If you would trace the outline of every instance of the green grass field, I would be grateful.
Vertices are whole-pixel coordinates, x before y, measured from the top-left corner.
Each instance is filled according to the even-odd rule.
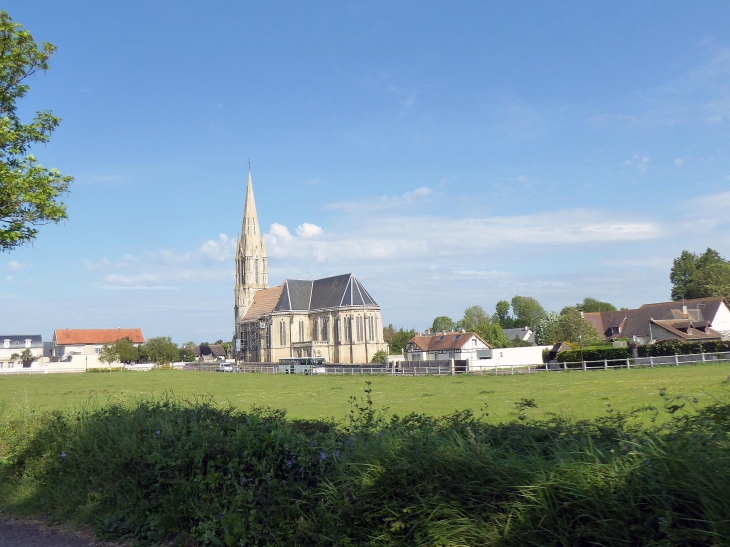
[[[179,371],[92,373],[0,377],[0,403],[6,403],[6,410],[62,408],[82,404],[90,399],[97,403],[154,396],[167,392],[180,396],[209,395],[219,404],[230,403],[241,409],[265,405],[285,409],[291,418],[343,418],[349,410],[348,398],[352,395],[360,396],[367,380],[372,380],[374,406],[402,415],[412,412],[440,415],[469,408],[479,413],[487,402],[491,420],[506,421],[515,418],[514,403],[522,398],[534,399],[538,407],[527,414],[535,419],[551,412],[582,419],[604,414],[608,402],[614,409],[627,410],[648,404],[661,405],[659,390],[666,387],[670,395],[681,394],[699,399],[700,407],[728,396],[730,389],[727,378],[730,373],[730,363],[644,369],[532,374],[534,375],[430,377],[306,376],[206,373]]]

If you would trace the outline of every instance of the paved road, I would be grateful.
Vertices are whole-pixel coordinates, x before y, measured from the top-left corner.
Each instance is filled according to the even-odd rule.
[[[88,538],[81,535],[69,534],[45,529],[37,525],[18,522],[0,520],[0,547],[89,547],[98,546],[98,543],[94,543]]]

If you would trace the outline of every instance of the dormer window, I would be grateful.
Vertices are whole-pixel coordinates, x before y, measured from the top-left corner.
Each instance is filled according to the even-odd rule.
[[[5,339],[3,342],[3,347],[7,349],[8,348],[10,348],[10,344],[11,340],[9,339]]]
[[[439,341],[439,342],[444,340],[445,338],[445,336],[440,336],[437,341]]]
[[[457,335],[454,339],[455,341],[460,339],[461,337],[461,335]]]
[[[27,348],[31,348],[32,339],[25,339],[25,347]]]

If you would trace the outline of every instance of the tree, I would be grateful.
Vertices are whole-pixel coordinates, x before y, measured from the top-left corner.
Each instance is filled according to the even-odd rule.
[[[676,301],[684,299],[689,299],[722,296],[730,299],[730,260],[726,260],[715,250],[708,248],[700,256],[685,250],[674,260],[670,275],[670,280],[673,285],[671,295],[672,299]]]
[[[119,356],[117,352],[115,344],[104,343],[102,347],[98,357],[99,361],[103,363],[108,364],[111,369],[111,364],[115,362],[119,362]]]
[[[195,362],[195,355],[193,350],[191,346],[183,345],[179,350],[179,356],[178,358],[180,362]]]
[[[387,360],[387,353],[383,350],[379,350],[374,354],[372,359],[371,362],[374,363],[385,363]]]
[[[153,338],[150,338],[145,345],[149,359],[158,365],[165,365],[174,362],[179,356],[179,350],[176,344],[172,341],[170,337],[157,337]]]
[[[576,304],[575,308],[580,311],[587,313],[592,312],[599,312],[616,311],[616,307],[611,304],[607,302],[603,302],[591,297],[587,297],[580,303]]]
[[[396,330],[392,324],[390,324],[383,329],[384,337],[384,341],[389,344],[389,353],[392,355],[397,355],[402,354],[408,341],[415,336],[415,330],[404,330],[402,327]]]
[[[475,305],[467,308],[464,312],[464,316],[457,324],[458,327],[462,328],[468,332],[476,332],[477,327],[482,323],[486,322],[489,323],[489,317],[481,306]]]
[[[533,328],[547,315],[544,309],[535,298],[527,296],[514,296],[511,301],[513,312],[515,317],[514,324],[515,327],[529,327]]]
[[[495,312],[492,317],[492,321],[498,323],[501,327],[505,328],[509,328],[513,327],[514,323],[514,319],[510,315],[510,303],[505,300],[501,300],[497,302],[495,308]]]
[[[601,339],[591,324],[582,316],[580,311],[575,308],[565,308],[560,315],[560,323],[562,334],[562,340],[575,343],[579,343],[584,346],[588,346],[598,343]]]
[[[56,168],[45,169],[29,151],[33,145],[47,143],[61,120],[49,111],[36,112],[32,123],[23,124],[18,116],[16,102],[27,94],[30,88],[25,81],[39,71],[46,71],[49,67],[48,60],[56,49],[53,45],[45,42],[38,46],[29,32],[13,21],[6,11],[0,11],[0,251],[9,251],[34,239],[38,234],[37,226],[58,222],[67,218],[65,205],[59,199],[67,193],[72,177],[62,175]]]
[[[433,321],[431,328],[431,333],[444,332],[452,332],[455,328],[455,324],[453,320],[447,316],[437,316]]]
[[[120,363],[128,364],[133,362],[137,362],[139,358],[139,352],[137,348],[127,336],[118,340],[114,344],[114,349],[116,353],[117,359]]]
[[[536,345],[551,345],[561,341],[563,338],[562,327],[560,323],[560,317],[556,312],[551,312],[544,317],[534,328]]]
[[[224,350],[227,358],[228,357],[230,356],[230,351],[232,344],[230,341],[228,342],[221,342],[220,345]]]
[[[29,348],[25,348],[21,353],[14,353],[11,355],[11,359],[16,359],[22,362],[23,369],[30,367],[32,363],[35,359],[35,357],[32,352]]]

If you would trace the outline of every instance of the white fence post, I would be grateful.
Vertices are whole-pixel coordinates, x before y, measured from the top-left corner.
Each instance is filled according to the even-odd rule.
[[[652,369],[654,365],[653,362],[653,358],[650,354],[649,358],[650,360],[650,366]]]
[[[675,366],[678,366],[679,365],[677,353],[676,355],[675,353],[674,358],[675,362]]]
[[[627,369],[631,368],[630,367],[630,362],[629,358],[626,358],[626,361]]]
[[[608,366],[607,363],[607,359],[604,359],[604,370],[607,370]]]
[[[702,362],[705,362],[706,361],[705,357],[705,353],[703,352],[702,351],[701,358]]]

